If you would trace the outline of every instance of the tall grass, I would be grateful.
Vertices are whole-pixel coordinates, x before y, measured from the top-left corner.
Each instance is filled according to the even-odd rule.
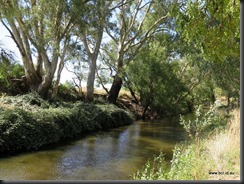
[[[212,176],[208,179],[240,179],[240,175],[239,177],[240,171],[240,109],[236,109],[232,111],[232,117],[229,121],[229,123],[227,127],[224,131],[215,134],[205,142],[205,143],[208,148],[208,152],[211,157],[213,161],[213,166],[212,170],[217,171],[232,172],[235,174],[223,174],[223,173],[215,175],[210,175]]]
[[[162,153],[152,161],[147,163],[142,170],[133,175],[133,179],[140,180],[240,180],[240,110],[235,108],[231,113],[228,123],[224,129],[220,129],[218,128],[209,132],[208,136],[194,138],[190,141],[186,142],[176,145],[173,151],[173,157],[170,165],[168,168],[166,162]]]

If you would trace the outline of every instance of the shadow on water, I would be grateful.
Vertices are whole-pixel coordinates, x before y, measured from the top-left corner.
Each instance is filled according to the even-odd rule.
[[[56,146],[51,149],[50,148],[37,152],[27,153],[0,159],[0,178],[4,180],[125,180],[130,179],[131,175],[143,167],[147,160],[159,154],[159,151],[166,153],[166,160],[170,160],[172,157],[172,150],[176,143],[186,139],[186,135],[184,131],[177,121],[166,119],[161,121],[149,122],[136,122],[131,125],[117,128],[104,132],[100,132],[88,135],[80,139],[61,146]]]

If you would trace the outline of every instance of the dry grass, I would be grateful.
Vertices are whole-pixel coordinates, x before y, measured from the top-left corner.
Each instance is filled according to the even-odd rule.
[[[107,93],[104,89],[100,88],[95,88],[94,90],[94,94],[101,95],[107,95]],[[119,93],[119,97],[126,95],[130,97],[131,97],[131,95],[129,91],[123,88],[122,88]],[[85,95],[86,93],[86,87],[82,87],[82,91]]]
[[[213,161],[211,171],[218,172],[222,172],[219,174],[215,175],[211,175],[209,179],[215,180],[240,180],[240,111],[241,110],[237,109],[232,112],[232,117],[229,122],[228,127],[225,131],[222,132],[217,134],[210,139],[206,141],[206,146],[208,149],[208,151],[210,158]],[[228,172],[233,172],[230,174],[225,174]]]

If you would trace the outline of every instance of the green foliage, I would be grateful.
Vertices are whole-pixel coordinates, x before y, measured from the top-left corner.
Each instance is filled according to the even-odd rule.
[[[239,54],[240,26],[240,1],[224,0],[220,2],[216,0],[209,1],[205,0],[149,1],[140,1],[127,1],[128,5],[122,5],[118,0],[112,3],[113,7],[120,4],[119,9],[104,11],[108,8],[105,4],[110,5],[110,1],[96,0],[87,1],[83,0],[48,2],[41,0],[36,2],[8,1],[0,0],[1,19],[7,26],[12,21],[15,25],[17,30],[20,34],[21,42],[31,44],[33,48],[29,51],[28,46],[21,49],[28,53],[27,59],[32,55],[42,55],[50,61],[60,60],[63,55],[65,61],[71,61],[70,68],[75,76],[73,80],[75,87],[81,87],[82,82],[87,80],[88,63],[89,57],[84,44],[75,42],[69,39],[70,35],[86,38],[89,43],[95,44],[99,34],[101,35],[100,29],[105,31],[113,37],[110,41],[102,40],[102,45],[104,52],[100,53],[101,66],[96,66],[98,79],[97,83],[106,83],[112,81],[111,75],[117,71],[122,78],[127,80],[127,86],[133,89],[140,97],[141,104],[145,109],[149,108],[153,111],[157,111],[159,115],[166,116],[191,111],[195,105],[206,104],[210,101],[214,102],[214,92],[217,87],[221,88],[226,96],[239,99],[240,94],[240,58]],[[29,89],[21,83],[16,85],[12,82],[13,78],[20,79],[24,74],[24,68],[13,61],[13,57],[1,49],[0,61],[0,91],[5,93],[11,91],[18,94]],[[58,99],[73,101],[81,98],[74,88],[67,84],[61,84],[59,88]],[[24,66],[33,79],[32,83],[38,83],[39,75],[37,68]],[[54,74],[48,74],[49,69],[45,70],[46,66],[39,71],[43,79]],[[160,17],[167,15],[156,27],[152,27]],[[41,103],[41,107],[49,108],[50,104],[34,101],[37,105]],[[37,27],[42,28],[42,35],[37,31]],[[57,102],[51,106],[64,105]],[[100,21],[106,13],[106,20]],[[59,62],[50,62],[52,66]],[[50,84],[53,79],[50,78]]]
[[[225,92],[226,96],[237,98],[241,97],[240,96],[240,58],[227,58],[227,59],[220,63],[211,63],[212,73],[212,77],[215,82],[215,85],[220,88]]]
[[[105,116],[97,116],[96,118],[104,117],[99,120],[102,122],[103,122],[104,128],[109,128],[109,126],[112,126],[107,123],[110,122],[115,127],[121,126],[122,125],[131,124],[133,119],[134,119],[133,115],[131,113],[121,109],[111,104],[102,105],[100,104],[95,105],[100,109],[102,114],[105,115],[104,113],[108,114]],[[109,121],[107,120],[110,119]]]
[[[64,83],[66,84],[60,84],[58,90],[57,98],[67,101],[76,101],[81,99],[81,94],[79,94],[75,87],[69,83]]]
[[[165,160],[165,158],[163,152],[160,152],[160,155],[156,157],[155,156],[152,162],[150,159],[149,159],[142,170],[140,171],[138,171],[132,176],[134,180],[163,180],[167,179],[167,172],[168,170],[167,163]]]
[[[59,141],[58,129],[57,125],[54,124],[54,122],[46,121],[39,122],[39,119],[37,119],[30,113],[26,111],[19,109],[14,110],[8,110],[4,111],[0,117],[0,126],[1,138],[0,136],[1,144],[1,153],[8,152],[12,153],[17,152],[23,149],[26,150],[32,149],[36,149],[41,146],[50,143]]]
[[[168,115],[174,114],[182,110],[181,106],[181,102],[177,102],[177,100],[186,90],[185,86],[177,76],[177,62],[170,61],[168,54],[170,52],[158,42],[154,42],[143,48],[136,59],[128,66],[127,70],[130,81],[134,84],[134,88],[139,92],[142,105],[146,108],[148,106],[161,114]]]
[[[175,179],[178,180],[176,179],[188,180],[193,179],[191,174],[191,170],[193,167],[193,154],[194,150],[192,146],[187,147],[189,148],[184,149],[184,154],[182,148],[178,147],[177,146],[174,150],[172,161],[171,168],[169,175]],[[181,171],[179,174],[178,172],[181,170]]]
[[[183,144],[181,145],[177,145],[174,150],[173,153],[173,158],[172,158],[170,171],[168,173],[168,178],[174,180],[199,180],[199,179],[203,180],[208,178],[209,177],[208,172],[205,168],[206,164],[206,160],[208,155],[206,153],[203,148],[203,145],[190,144],[190,145]]]
[[[24,74],[24,70],[23,66],[17,63],[14,59],[12,54],[7,52],[8,51],[0,50],[1,54],[0,52],[0,92],[7,92],[11,94],[12,93],[21,92],[21,85],[23,86],[24,84],[20,84],[20,86],[18,86],[18,84],[13,82],[12,79],[21,79],[21,78]]]
[[[154,158],[153,162],[147,161],[144,168],[133,175],[133,179],[138,180],[187,180],[204,179],[208,179],[208,172],[202,166],[206,165],[205,160],[207,156],[203,151],[200,157],[199,148],[195,145],[191,143],[188,147],[186,144],[180,144],[175,146],[175,148],[173,151],[173,157],[171,161],[171,166],[165,161],[165,157],[162,151],[159,156]]]
[[[19,108],[26,110],[35,111],[39,110],[41,108],[49,108],[50,104],[48,104],[48,102],[44,100],[36,93],[27,93],[29,94],[21,95],[11,96],[7,96],[0,98],[0,102],[4,104],[12,105]]]
[[[48,109],[44,109],[38,106],[33,106],[32,108],[28,108],[29,111],[17,108],[11,109],[7,109],[1,108],[0,121],[0,154],[14,153],[26,150],[34,150],[49,144],[57,142],[64,139],[76,137],[92,131],[105,130],[109,128],[117,127],[123,125],[127,125],[133,123],[133,117],[125,111],[111,104],[97,105],[80,102],[69,106],[67,109],[61,105],[57,108],[53,108],[51,104]],[[24,95],[23,99],[30,103],[34,100]]]
[[[185,120],[181,115],[180,118],[180,123],[188,133],[191,138],[196,138],[196,139],[202,136],[212,130],[218,128],[223,128],[226,124],[226,120],[219,116],[217,106],[211,106],[209,110],[206,112],[203,111],[202,106],[199,106],[196,110],[195,114],[195,118],[192,122],[192,120]]]
[[[228,57],[240,58],[240,1],[224,0],[220,1],[216,0],[209,1],[205,0],[188,1],[180,0],[173,13],[172,12],[172,16],[176,18],[177,28],[186,42],[190,44],[194,44],[203,54],[207,58],[213,61],[222,61]]]
[[[229,150],[225,148],[221,151],[228,151],[228,153],[224,152],[223,155],[217,155],[221,149],[219,145],[216,147],[208,148],[209,144],[208,140],[202,140],[197,144],[190,142],[186,142],[176,145],[173,151],[173,156],[170,167],[167,167],[168,163],[165,161],[164,154],[161,152],[159,156],[154,159],[154,162],[147,162],[142,170],[133,175],[133,179],[138,180],[206,180],[211,179],[208,171],[216,171],[216,165],[224,166],[223,170],[224,171],[229,169],[227,167],[232,168],[229,170],[233,170],[234,165],[233,160],[234,156],[230,156],[228,159],[229,154],[234,154],[236,150]],[[219,159],[216,164],[215,158]],[[215,139],[216,143],[221,140],[216,140]],[[216,149],[219,151],[212,150],[210,149]],[[231,142],[226,144],[232,144]],[[212,142],[213,145],[215,142]],[[222,170],[218,170],[218,171],[222,171]]]
[[[191,94],[194,100],[194,102],[195,106],[200,105],[207,105],[212,104],[214,103],[216,99],[215,98],[215,94],[214,90],[215,88],[214,81],[206,77],[206,79],[202,80],[201,83],[200,83],[192,90]]]

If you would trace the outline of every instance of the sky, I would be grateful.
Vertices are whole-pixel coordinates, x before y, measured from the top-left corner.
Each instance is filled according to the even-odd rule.
[[[9,32],[7,30],[2,24],[0,21],[0,44],[2,48],[6,48],[8,50],[13,52],[16,59],[17,60],[22,64],[21,60],[21,56],[19,51],[16,45],[10,36]],[[60,83],[65,83],[67,79],[68,80],[72,80],[72,73],[71,73],[64,68],[62,72],[61,79]]]

